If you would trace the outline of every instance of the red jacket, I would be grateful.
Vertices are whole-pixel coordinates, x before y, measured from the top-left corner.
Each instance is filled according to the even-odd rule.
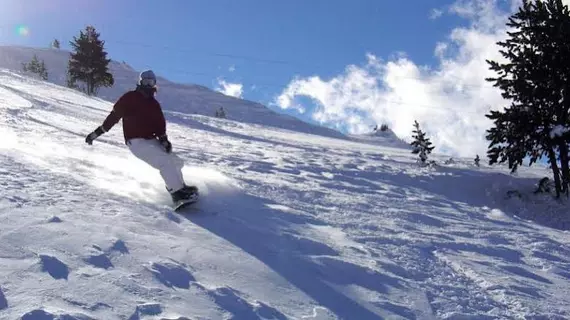
[[[134,138],[151,139],[166,134],[166,125],[164,116],[159,102],[152,96],[147,97],[139,91],[134,90],[126,93],[115,103],[113,109],[103,122],[102,127],[105,132],[109,131],[122,117],[123,123],[123,131],[125,142]]]

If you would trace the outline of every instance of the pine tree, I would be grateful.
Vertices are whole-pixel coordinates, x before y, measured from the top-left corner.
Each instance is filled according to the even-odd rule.
[[[47,69],[43,60],[42,60],[39,66],[38,73],[39,75],[42,79],[47,81],[48,79],[48,74]]]
[[[37,74],[39,75],[41,79],[46,80],[48,79],[48,76],[47,69],[43,60],[40,62],[36,54],[35,56],[35,53],[32,59],[29,63],[23,63],[22,65],[23,71],[32,73]]]
[[[504,111],[491,111],[486,117],[494,121],[494,127],[488,130],[487,138],[490,142],[488,152],[489,164],[508,162],[511,172],[515,172],[527,157],[530,166],[542,157],[547,157],[552,169],[558,198],[562,192],[568,194],[570,183],[570,173],[568,153],[568,144],[570,140],[570,134],[567,130],[559,135],[550,135],[555,128],[568,128],[570,124],[569,114],[570,108],[570,62],[567,58],[570,54],[570,15],[567,6],[563,5],[561,0],[549,0],[539,1],[523,0],[522,6],[509,19],[507,26],[515,30],[508,33],[509,39],[496,43],[503,48],[500,52],[507,62],[503,63],[488,60],[490,69],[498,73],[498,77],[486,79],[502,90],[502,96],[512,102]]]
[[[34,54],[32,60],[28,63],[26,72],[27,71],[38,74],[39,72],[40,67],[40,63],[38,58],[37,55]]]
[[[430,140],[426,137],[424,132],[420,128],[419,124],[415,119],[414,124],[415,130],[411,131],[413,132],[412,138],[415,140],[410,143],[410,145],[415,148],[412,151],[413,154],[419,154],[420,159],[423,165],[428,158],[428,156],[435,147],[432,144]]]
[[[74,89],[78,89],[78,87],[76,81],[76,80],[72,75],[70,71],[70,61],[68,61],[68,65],[66,71],[66,83],[67,87]]]
[[[81,31],[79,37],[75,37],[70,43],[74,51],[71,55],[69,65],[69,83],[76,83],[78,80],[84,82],[86,86],[85,90],[88,95],[96,94],[97,91],[101,86],[110,87],[114,85],[114,79],[112,75],[108,70],[108,65],[111,60],[106,58],[107,54],[104,50],[104,41],[99,39],[100,34],[98,34],[93,26],[87,26],[85,32]]]
[[[58,39],[55,39],[52,43],[52,47],[58,49],[60,49],[60,43]]]

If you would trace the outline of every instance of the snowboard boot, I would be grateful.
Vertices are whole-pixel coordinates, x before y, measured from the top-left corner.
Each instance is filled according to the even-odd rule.
[[[198,194],[198,188],[195,186],[190,186],[184,185],[183,189],[186,194],[192,196],[197,196]]]
[[[172,201],[175,203],[190,201],[194,201],[197,199],[198,195],[198,191],[197,187],[191,186],[187,186],[185,185],[184,187],[176,191],[171,193]]]

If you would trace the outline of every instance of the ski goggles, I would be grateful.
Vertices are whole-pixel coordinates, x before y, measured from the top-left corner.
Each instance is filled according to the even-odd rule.
[[[155,87],[157,82],[156,79],[152,78],[143,78],[140,80],[140,84],[141,86],[150,87]]]

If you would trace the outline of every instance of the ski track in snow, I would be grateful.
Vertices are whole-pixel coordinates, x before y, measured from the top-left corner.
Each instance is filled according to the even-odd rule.
[[[0,75],[0,228],[0,319],[278,319],[504,319],[537,318],[562,319],[570,317],[570,257],[567,206],[532,194],[533,184],[548,172],[541,168],[523,168],[517,177],[509,176],[505,167],[473,167],[467,159],[448,166],[420,169],[408,149],[368,143],[320,136],[178,112],[167,112],[169,135],[176,153],[188,164],[183,170],[188,182],[198,184],[204,195],[195,213],[181,215],[168,210],[169,200],[158,173],[132,157],[123,142],[119,124],[88,147],[83,137],[101,123],[112,104],[76,92],[2,71]],[[504,199],[505,191],[514,188],[524,191],[528,199]]]

